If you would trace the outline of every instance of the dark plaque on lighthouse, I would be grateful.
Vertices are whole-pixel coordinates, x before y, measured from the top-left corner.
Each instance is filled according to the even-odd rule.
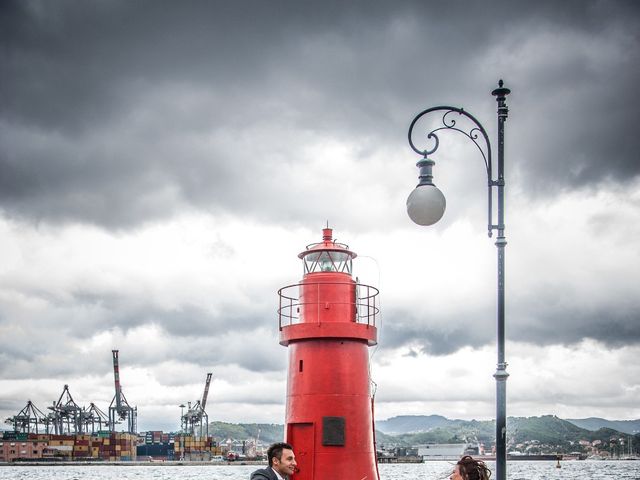
[[[325,416],[323,419],[323,431],[322,444],[325,446],[345,446],[345,417],[331,417]]]

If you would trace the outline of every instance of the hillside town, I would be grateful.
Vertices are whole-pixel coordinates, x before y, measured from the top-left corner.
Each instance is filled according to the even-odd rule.
[[[247,462],[263,460],[266,450],[270,443],[281,440],[283,425],[229,424],[218,422],[209,424],[209,429],[220,434],[203,436],[178,432],[148,431],[135,434],[121,432],[99,431],[92,434],[44,434],[3,431],[0,443],[0,462],[37,461],[129,462],[134,461],[165,462]],[[510,460],[547,460],[551,459],[574,460],[592,459],[599,460],[638,459],[639,434],[627,435],[615,432],[603,439],[592,440],[585,438],[565,442],[560,440],[544,442],[534,439],[508,443]],[[434,460],[452,460],[466,454],[488,459],[494,458],[495,449],[476,438],[453,442],[431,442],[408,444],[409,439],[406,435],[393,436],[378,432],[377,457],[380,463],[420,462]],[[237,437],[224,435],[232,431],[236,433]],[[416,438],[418,434],[409,434]]]

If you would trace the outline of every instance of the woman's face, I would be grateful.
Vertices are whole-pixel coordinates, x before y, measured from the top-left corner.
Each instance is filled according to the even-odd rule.
[[[462,475],[460,473],[459,467],[460,466],[456,465],[453,472],[452,473],[449,478],[451,480],[464,480]]]

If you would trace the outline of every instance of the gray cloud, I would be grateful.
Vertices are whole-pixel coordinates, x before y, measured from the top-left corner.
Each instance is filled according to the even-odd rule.
[[[12,315],[9,306],[5,307],[8,314],[0,320],[0,329],[3,333],[0,343],[0,372],[5,379],[30,378],[66,378],[87,373],[88,364],[92,374],[102,371],[109,372],[111,367],[110,347],[128,350],[127,366],[148,368],[168,359],[183,359],[189,363],[204,368],[215,368],[224,365],[235,365],[251,371],[268,372],[284,368],[284,352],[277,342],[277,322],[271,309],[264,311],[227,303],[220,304],[219,310],[184,304],[171,309],[161,308],[151,301],[145,301],[134,296],[94,293],[74,293],[64,300],[57,296],[30,296],[29,303],[46,305],[46,311],[30,312],[25,308]],[[102,334],[113,335],[113,345],[99,344],[101,349],[89,348],[96,336]],[[161,339],[146,338],[145,328],[156,328]],[[246,347],[251,347],[251,355],[246,354]]]
[[[8,236],[39,238],[15,253],[26,258],[0,269],[0,372],[5,380],[54,379],[43,399],[70,379],[85,379],[88,371],[105,377],[105,398],[111,396],[111,341],[123,351],[126,366],[152,373],[164,389],[202,381],[202,371],[216,370],[216,379],[246,371],[262,377],[284,370],[286,350],[277,344],[273,270],[262,279],[229,278],[229,286],[199,280],[193,296],[181,290],[191,272],[186,268],[154,285],[143,262],[135,273],[110,261],[91,263],[102,255],[98,245],[74,259],[75,270],[53,262],[63,272],[46,272],[47,253],[30,256],[31,245],[47,250],[65,230],[57,224],[94,224],[114,237],[99,244],[117,250],[123,237],[181,214],[206,212],[211,218],[295,229],[328,219],[356,235],[373,231],[401,242],[408,239],[402,205],[415,179],[414,156],[406,143],[406,128],[416,112],[435,104],[459,105],[476,115],[495,139],[495,102],[490,93],[501,76],[512,90],[506,140],[508,191],[518,201],[520,218],[529,215],[528,203],[552,207],[568,192],[623,194],[639,180],[639,139],[633,130],[640,121],[633,99],[640,79],[639,4],[631,1],[353,2],[2,1],[0,8],[0,219],[8,219]],[[575,344],[593,337],[609,348],[638,344],[638,307],[630,288],[619,288],[633,279],[633,260],[589,265],[590,248],[581,261],[596,280],[580,283],[581,269],[545,283],[547,266],[519,259],[508,286],[517,286],[507,300],[507,339],[540,345]],[[400,307],[384,300],[381,348],[410,347],[409,356],[450,354],[466,346],[482,347],[495,342],[495,309],[477,299],[443,312],[419,313],[419,299]],[[448,170],[445,148],[438,152],[437,180],[451,200],[440,234],[472,214],[484,215],[484,191],[463,162]],[[584,234],[631,253],[637,197],[626,204],[589,217]],[[246,262],[246,251],[219,232],[209,248],[223,270]],[[545,257],[517,226],[509,210],[509,268],[512,254]],[[16,410],[25,404],[15,384],[12,398],[0,402],[0,410]],[[155,265],[174,254],[169,249],[152,258]],[[229,391],[229,399],[251,398],[246,392]],[[87,232],[71,232],[66,240],[71,243]],[[618,293],[618,297],[594,293],[601,289]],[[141,251],[127,250],[133,263]],[[452,200],[463,191],[464,203]],[[405,247],[398,242],[381,250]],[[406,280],[387,277],[388,284]]]
[[[296,208],[301,193],[289,167],[309,161],[300,152],[320,134],[359,145],[363,165],[380,145],[387,145],[410,159],[403,137],[412,114],[434,102],[459,103],[489,119],[490,98],[478,98],[478,90],[490,90],[500,74],[514,90],[507,142],[513,169],[532,179],[530,193],[599,182],[604,176],[624,180],[638,174],[636,137],[631,131],[639,116],[629,100],[638,79],[637,5],[629,2],[591,2],[524,2],[519,5],[497,2],[494,8],[459,2],[372,3],[224,2],[61,2],[5,2],[2,28],[3,68],[0,171],[0,202],[7,215],[40,221],[79,221],[121,228],[168,216],[187,206],[212,211],[238,211],[261,218],[276,210],[285,221],[296,222],[309,213]],[[337,196],[345,186],[319,183]],[[319,204],[310,213],[327,217]]]
[[[638,316],[639,306],[632,300],[612,305],[606,302],[587,304],[578,298],[566,299],[565,295],[576,295],[559,284],[556,289],[535,290],[533,295],[519,299],[512,306],[507,300],[507,341],[527,342],[537,345],[576,345],[587,339],[597,340],[610,348],[618,348],[624,345],[640,344],[640,320]],[[381,336],[381,348],[390,349],[412,345],[408,355],[414,356],[420,352],[431,355],[447,355],[467,346],[478,348],[495,343],[495,330],[496,314],[494,310],[456,311],[455,316],[439,313],[418,317],[413,311],[387,308]],[[519,285],[521,289],[527,290],[527,285]]]
[[[516,312],[509,326],[509,337],[515,340],[531,342],[538,345],[561,344],[575,344],[585,339],[595,339],[612,348],[640,343],[640,322],[637,305],[619,306],[604,305],[593,308],[586,306],[580,306],[580,302],[573,303],[564,307],[553,304],[553,298],[543,301],[537,300],[536,305],[528,304],[528,309],[520,305],[522,311]],[[551,293],[547,292],[547,296],[551,297]]]
[[[479,347],[495,342],[494,322],[493,318],[479,312],[465,316],[427,316],[423,318],[417,317],[412,311],[392,310],[386,309],[384,326],[381,335],[381,348],[396,348],[408,345],[413,345],[408,354],[414,356],[420,352],[432,355],[444,355],[452,353],[466,346]]]

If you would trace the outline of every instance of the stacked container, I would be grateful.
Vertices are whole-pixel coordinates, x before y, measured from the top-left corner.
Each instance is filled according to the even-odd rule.
[[[101,431],[96,434],[60,435],[8,432],[4,432],[2,441],[2,452],[1,461],[10,461],[16,458],[25,458],[62,457],[67,460],[89,460],[132,461],[137,459],[137,435],[126,433],[117,433],[106,431]]]
[[[137,456],[136,450],[137,446],[137,435],[126,433],[111,433],[110,438],[103,438],[102,444],[99,448],[99,457],[111,461],[131,461],[136,460]]]
[[[91,435],[76,435],[74,440],[73,453],[73,459],[85,459],[91,456],[90,445],[90,441]]]
[[[174,455],[176,459],[199,460],[208,460],[215,455],[221,455],[222,451],[218,445],[213,439],[213,437],[196,437],[189,435],[175,435],[174,440]]]

